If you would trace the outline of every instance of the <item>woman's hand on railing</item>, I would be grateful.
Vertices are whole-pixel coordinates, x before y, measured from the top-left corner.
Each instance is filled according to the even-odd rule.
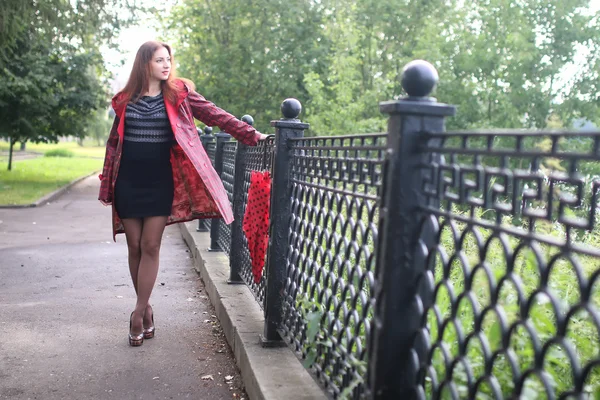
[[[259,133],[260,137],[259,136],[259,141],[263,141],[267,139],[270,136],[265,134]]]

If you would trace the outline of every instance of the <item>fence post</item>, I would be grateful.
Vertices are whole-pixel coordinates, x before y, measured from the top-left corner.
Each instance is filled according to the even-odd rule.
[[[229,259],[230,263],[230,276],[228,280],[228,284],[239,284],[244,282],[240,275],[240,267],[242,263],[243,239],[244,232],[242,228],[243,224],[244,211],[244,197],[245,193],[244,186],[245,179],[247,150],[248,146],[238,141],[236,150],[235,163],[233,193],[233,212],[234,220],[231,227],[231,250]],[[244,115],[241,120],[252,126],[254,122],[253,118],[249,115]]]
[[[406,65],[402,77],[402,86],[409,96],[398,100],[380,103],[380,112],[389,114],[388,127],[388,147],[382,194],[377,248],[378,260],[376,269],[377,283],[375,290],[375,310],[369,346],[370,353],[368,375],[368,382],[371,398],[379,400],[390,399],[425,399],[425,394],[421,385],[423,377],[419,375],[419,369],[425,357],[426,346],[414,342],[420,327],[424,307],[431,304],[433,293],[430,287],[419,287],[419,278],[424,271],[424,263],[414,263],[419,236],[420,217],[418,207],[427,201],[422,192],[426,172],[421,167],[428,162],[427,153],[420,151],[421,137],[426,133],[444,133],[445,116],[455,115],[455,108],[428,97],[438,81],[438,73],[432,65],[422,60],[416,60]]]
[[[213,129],[214,128],[206,126],[204,129],[204,136],[199,134],[203,131],[199,130],[198,131],[200,139],[205,151],[207,150],[208,141],[209,142],[214,140],[214,138],[211,134]],[[205,220],[199,218],[198,222],[198,226],[196,230],[198,232],[208,232],[208,229],[205,223]]]
[[[212,134],[213,128],[208,126],[206,126],[203,131],[205,135],[200,135],[200,130],[198,131],[201,142],[205,149],[206,151],[207,147],[207,143],[214,140],[214,136]]]
[[[261,337],[262,345],[266,347],[279,345],[283,342],[278,332],[282,318],[282,312],[283,294],[286,276],[286,256],[288,244],[289,227],[291,215],[291,192],[290,171],[292,148],[289,139],[304,137],[304,130],[309,129],[309,124],[303,123],[297,118],[302,110],[301,103],[295,99],[286,99],[280,107],[284,118],[271,122],[271,126],[275,127],[275,148],[270,207],[270,230],[269,245],[267,257],[266,274],[265,318],[264,333]]]
[[[223,171],[223,157],[224,143],[230,141],[231,135],[223,132],[219,132],[215,134],[216,142],[215,163],[214,167],[220,178]],[[210,233],[211,241],[209,251],[223,251],[218,242],[219,238],[219,230],[222,223],[222,219],[213,219],[211,223]]]

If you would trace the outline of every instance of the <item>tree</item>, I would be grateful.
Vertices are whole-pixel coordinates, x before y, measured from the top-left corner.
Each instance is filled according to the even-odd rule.
[[[175,57],[180,66],[180,75],[194,80],[201,94],[236,115],[252,114],[260,130],[268,129],[268,121],[280,117],[277,112],[282,100],[288,97],[296,97],[304,103],[307,99],[307,93],[304,87],[304,75],[311,71],[322,72],[325,68],[325,56],[330,46],[323,32],[324,14],[320,3],[303,0],[257,0],[250,2],[239,0],[214,0],[210,1],[186,0],[173,9],[172,14],[166,19],[165,24],[175,46]]]
[[[104,109],[98,109],[94,114],[88,124],[88,136],[94,139],[99,147],[107,140],[111,127],[112,123],[112,119],[109,119],[109,114],[108,110]]]
[[[59,136],[83,137],[88,130],[88,122],[94,111],[106,106],[108,95],[106,91],[106,73],[99,50],[100,43],[109,42],[121,26],[130,22],[137,8],[129,7],[131,14],[123,16],[118,7],[128,4],[126,0],[92,0],[72,2],[62,0],[26,1],[1,0],[3,4],[3,15],[0,19],[0,109],[0,136],[10,139],[9,170],[12,166],[12,153],[15,142],[38,141],[57,141]]]
[[[584,11],[589,2],[585,0],[568,0],[557,2],[550,0],[532,0],[515,2],[508,0],[488,0],[467,4],[465,31],[456,43],[462,47],[461,52],[454,57],[454,72],[457,77],[463,77],[476,83],[472,94],[479,103],[478,118],[472,122],[484,127],[508,127],[545,128],[551,114],[562,98],[568,97],[568,82],[561,82],[561,74],[572,60],[578,47],[585,44],[592,45],[599,40],[596,33],[598,27]],[[453,93],[446,93],[450,99]]]
[[[293,0],[288,2],[259,0],[243,3],[239,0],[187,0],[182,2],[167,19],[168,32],[179,42],[177,56],[183,74],[193,79],[205,95],[238,114],[253,113],[259,125],[272,117],[282,98],[295,96],[306,106],[302,118],[311,124],[312,134],[335,134],[370,131],[383,128],[384,117],[378,111],[377,103],[401,94],[400,82],[403,65],[416,58],[426,59],[436,66],[440,74],[440,83],[434,95],[441,101],[459,106],[459,114],[447,122],[450,129],[497,128],[545,128],[551,115],[558,114],[566,124],[576,116],[595,120],[600,100],[599,92],[600,41],[598,16],[588,12],[589,0],[485,0],[474,2],[458,0],[385,0]],[[564,75],[579,53],[579,73],[570,79]]]

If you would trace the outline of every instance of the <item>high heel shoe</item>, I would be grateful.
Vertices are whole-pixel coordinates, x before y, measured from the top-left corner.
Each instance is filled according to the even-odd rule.
[[[144,339],[150,339],[154,337],[155,336],[155,332],[154,317],[153,308],[152,311],[152,326],[148,328],[144,328],[143,331],[143,335]]]
[[[143,342],[145,336],[143,331],[142,333],[136,335],[132,335],[131,330],[132,325],[132,321],[133,311],[130,316],[129,333],[128,335],[129,345],[135,347],[140,346],[144,343]]]

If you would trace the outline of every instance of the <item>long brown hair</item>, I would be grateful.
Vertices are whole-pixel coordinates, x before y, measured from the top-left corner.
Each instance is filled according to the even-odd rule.
[[[164,99],[175,105],[177,94],[181,89],[177,87],[176,82],[177,78],[176,73],[176,66],[171,47],[168,44],[156,41],[147,41],[138,49],[129,79],[125,87],[119,92],[125,95],[121,97],[121,103],[136,102],[149,90],[149,82],[151,74],[151,69],[150,64],[154,54],[158,49],[162,47],[166,48],[171,59],[170,75],[166,81],[161,81],[161,87]],[[181,79],[184,81],[193,88],[193,84],[189,80]]]

